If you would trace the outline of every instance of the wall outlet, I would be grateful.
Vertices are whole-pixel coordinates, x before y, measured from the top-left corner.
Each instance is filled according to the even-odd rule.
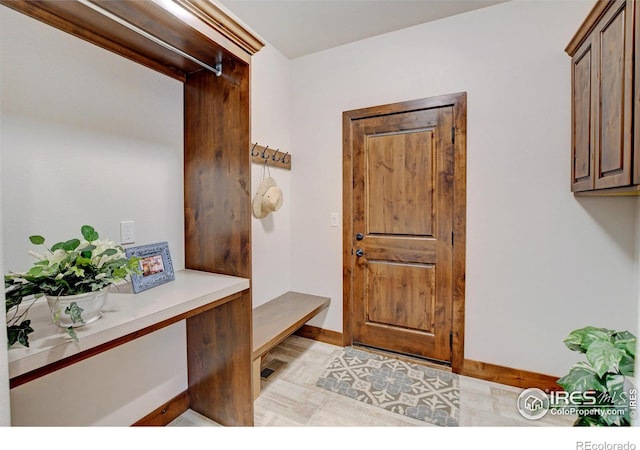
[[[332,213],[331,216],[331,226],[334,227],[338,227],[339,225],[339,213]]]
[[[135,221],[120,221],[121,244],[130,244],[135,242]]]

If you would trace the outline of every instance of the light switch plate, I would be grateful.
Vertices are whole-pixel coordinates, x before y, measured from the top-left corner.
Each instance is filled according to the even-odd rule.
[[[130,244],[135,242],[135,221],[121,221],[120,224],[121,240],[121,244]]]

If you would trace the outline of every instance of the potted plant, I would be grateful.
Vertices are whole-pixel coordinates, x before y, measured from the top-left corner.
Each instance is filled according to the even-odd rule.
[[[560,378],[557,382],[568,394],[576,394],[569,398],[582,400],[582,406],[579,410],[579,416],[573,426],[629,426],[635,414],[636,389],[631,382],[634,376],[636,337],[628,331],[618,331],[588,326],[571,332],[564,342],[569,349],[585,354],[587,360],[577,362],[564,377]]]
[[[45,253],[28,252],[37,260],[27,272],[11,272],[5,275],[5,292],[8,344],[9,348],[16,342],[29,347],[28,335],[34,331],[28,318],[28,311],[38,298],[45,296],[51,310],[53,323],[65,329],[73,339],[77,339],[74,328],[97,320],[101,315],[101,311],[110,286],[125,280],[128,275],[139,272],[139,262],[137,257],[127,258],[122,247],[109,240],[100,240],[98,232],[92,226],[84,225],[81,229],[82,239],[76,238],[54,244],[50,249],[45,246],[45,238],[38,235],[28,237],[32,244],[44,247]]]

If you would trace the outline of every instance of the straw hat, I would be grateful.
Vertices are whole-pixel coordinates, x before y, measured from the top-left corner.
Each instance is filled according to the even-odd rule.
[[[259,219],[266,217],[271,212],[275,212],[282,206],[283,200],[282,190],[277,185],[274,179],[269,176],[261,181],[252,203],[252,211],[254,216]]]

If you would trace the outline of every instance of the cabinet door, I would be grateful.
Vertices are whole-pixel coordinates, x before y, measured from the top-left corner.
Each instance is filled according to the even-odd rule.
[[[631,184],[632,100],[633,1],[617,0],[607,11],[597,25],[593,35],[596,66],[596,79],[595,154],[595,176],[594,185],[596,189],[626,186]]]
[[[639,136],[633,139],[633,152],[634,166],[633,170],[634,174],[633,184],[640,185],[640,28],[640,9],[634,0],[633,4],[634,10],[634,16],[635,21],[634,24],[635,45],[634,52],[635,56],[634,79],[635,84],[634,89],[635,94],[633,99],[634,107],[634,118],[635,122],[634,127],[634,136]]]
[[[593,112],[595,108],[594,99],[592,93],[595,82],[595,72],[593,68],[593,42],[590,37],[576,52],[572,60],[572,174],[571,188],[573,192],[592,190],[594,185],[594,158],[593,143],[595,139],[594,130],[594,116]]]

